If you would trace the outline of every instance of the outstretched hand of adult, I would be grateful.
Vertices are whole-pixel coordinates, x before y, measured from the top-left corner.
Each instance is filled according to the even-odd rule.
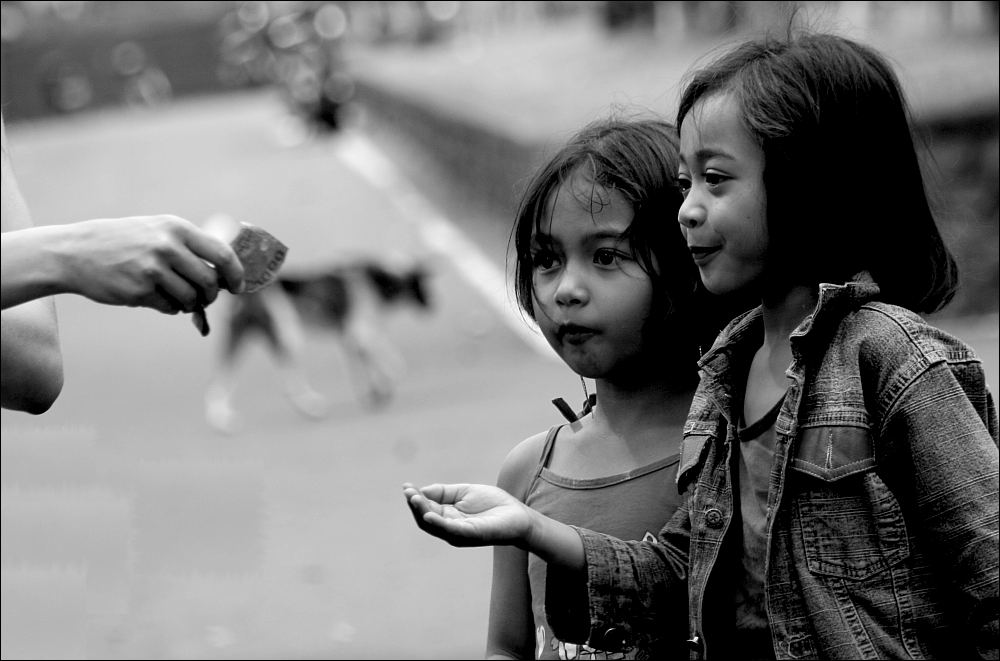
[[[424,531],[457,547],[469,547],[493,545],[508,545],[523,546],[529,538],[532,524],[531,509],[503,490],[493,486],[462,484],[447,485],[435,484],[418,489],[413,484],[404,484],[404,494],[418,526]]]
[[[236,294],[243,289],[243,267],[230,245],[177,216],[159,215],[85,221],[72,224],[30,228],[3,234],[3,309],[38,298],[63,293],[79,294],[103,304],[153,308],[164,313],[190,312],[215,300],[221,286]]]
[[[74,283],[75,292],[100,303],[152,308],[165,313],[190,312],[200,305],[208,305],[216,299],[221,286],[237,294],[243,288],[243,269],[237,256],[229,245],[203,231],[191,223],[176,216],[155,216],[94,220],[67,226],[70,230],[62,249],[67,251],[65,263],[68,282]]]

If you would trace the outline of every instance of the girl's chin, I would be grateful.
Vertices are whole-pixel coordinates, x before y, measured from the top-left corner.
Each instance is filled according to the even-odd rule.
[[[736,277],[732,274],[723,272],[719,270],[699,269],[702,282],[705,288],[713,295],[722,296],[733,294],[744,291],[753,286],[753,281],[742,278]]]
[[[650,367],[654,365],[659,365],[663,355],[635,355],[628,357],[619,355],[613,356],[603,356],[591,354],[581,355],[575,355],[565,352],[561,352],[560,357],[572,371],[581,376],[589,379],[619,381],[626,383],[637,380],[641,381],[648,379]]]
[[[608,371],[607,367],[601,364],[601,361],[596,360],[591,356],[577,354],[563,350],[564,351],[557,351],[564,362],[575,373],[585,378],[596,379],[604,378]]]

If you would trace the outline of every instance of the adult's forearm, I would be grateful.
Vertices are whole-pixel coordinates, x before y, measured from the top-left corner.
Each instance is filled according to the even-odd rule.
[[[62,266],[56,254],[66,230],[60,226],[29,228],[0,234],[0,245],[2,249],[2,259],[0,263],[0,309],[4,310],[24,303],[71,290],[70,283],[64,282]]]

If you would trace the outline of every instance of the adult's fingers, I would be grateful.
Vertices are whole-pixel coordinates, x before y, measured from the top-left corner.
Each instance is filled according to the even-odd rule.
[[[217,272],[211,267],[192,253],[182,249],[171,258],[171,266],[178,274],[196,288],[198,295],[198,302],[204,305],[210,304],[217,298],[219,289],[219,277]]]
[[[243,288],[243,267],[236,254],[229,245],[217,238],[192,225],[185,225],[184,242],[196,256],[214,265],[226,288],[233,293],[239,293]]]
[[[193,285],[184,278],[171,270],[163,270],[158,274],[159,280],[157,287],[167,298],[175,302],[181,311],[191,312],[199,302],[198,292]]]
[[[168,296],[158,287],[155,291],[145,297],[141,303],[143,307],[147,307],[168,315],[175,315],[182,311],[179,303]]]

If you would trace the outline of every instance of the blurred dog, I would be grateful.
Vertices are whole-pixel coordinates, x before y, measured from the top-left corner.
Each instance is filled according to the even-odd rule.
[[[254,294],[233,297],[224,324],[227,328],[219,369],[205,395],[205,412],[208,423],[220,433],[232,433],[239,428],[239,417],[232,405],[236,359],[240,348],[254,335],[262,335],[280,364],[284,391],[296,409],[308,417],[321,418],[327,413],[328,399],[313,389],[307,381],[302,364],[305,326],[329,331],[338,339],[352,383],[360,399],[371,406],[384,405],[392,398],[395,383],[404,369],[404,362],[382,333],[386,315],[390,310],[407,306],[430,309],[427,287],[428,272],[420,265],[395,268],[371,260],[333,267],[311,274],[280,276],[277,283]]]

